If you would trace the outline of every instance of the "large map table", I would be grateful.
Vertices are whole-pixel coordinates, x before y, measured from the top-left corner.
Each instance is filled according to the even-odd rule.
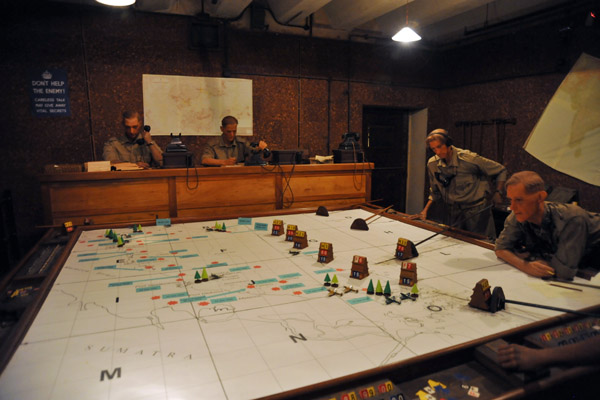
[[[416,301],[386,304],[385,296],[367,295],[368,282],[389,284],[394,297],[410,290],[399,285],[400,261],[393,258],[398,237],[417,242],[431,236],[431,231],[383,216],[368,220],[369,231],[349,229],[354,219],[373,216],[368,210],[355,210],[330,211],[329,217],[308,213],[142,227],[142,232],[134,233],[130,227],[116,228],[115,233],[132,235],[122,248],[105,236],[106,229],[82,230],[34,322],[0,378],[0,398],[27,399],[243,399],[267,396],[403,361],[482,338],[561,314],[556,311],[508,304],[505,310],[493,314],[467,306],[475,284],[484,277],[494,286],[502,286],[507,298],[581,310],[598,303],[597,289],[568,290],[528,276],[497,259],[492,250],[440,234],[419,246],[417,259],[419,296]],[[271,236],[271,226],[276,218],[307,232],[308,247],[295,251],[284,236]],[[353,255],[367,257],[370,276],[361,280],[349,278]],[[359,290],[331,296],[324,284],[325,276],[338,277],[340,288],[350,286]],[[321,241],[333,244],[334,258],[329,264],[318,263],[317,256]],[[224,224],[226,232],[212,230],[216,224]],[[197,276],[207,275],[210,280],[196,283]]]

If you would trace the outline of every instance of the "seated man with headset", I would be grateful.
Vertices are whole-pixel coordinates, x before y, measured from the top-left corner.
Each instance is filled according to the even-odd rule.
[[[426,219],[428,211],[434,201],[443,200],[449,208],[450,225],[495,239],[496,235],[491,209],[487,206],[489,197],[493,193],[492,201],[496,204],[502,203],[502,195],[507,175],[506,167],[494,161],[484,158],[473,152],[453,146],[451,138],[445,129],[435,129],[427,136],[426,143],[435,154],[427,163],[427,168],[430,185],[430,197],[422,212],[410,217],[414,219]],[[488,178],[492,178],[495,182],[495,190],[491,190],[488,183]]]
[[[152,141],[149,127],[144,127],[144,130],[140,133],[142,125],[141,117],[138,112],[124,111],[122,122],[124,129],[123,135],[119,137],[112,137],[105,143],[103,151],[103,159],[114,163],[123,162],[127,162],[134,163],[143,168],[158,167],[162,165],[163,160],[162,151],[159,146]]]

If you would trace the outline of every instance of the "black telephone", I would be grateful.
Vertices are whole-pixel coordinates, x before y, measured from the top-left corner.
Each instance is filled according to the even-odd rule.
[[[145,144],[145,139],[144,141],[143,137],[141,138],[136,139],[136,143],[139,145],[141,145]],[[150,132],[151,128],[149,125],[145,125],[143,129],[147,132]],[[138,135],[139,137],[139,134]]]
[[[342,135],[343,140],[339,146],[339,150],[350,150],[359,151],[361,150],[361,146],[359,142],[360,137],[359,133],[355,132],[347,132]]]
[[[193,157],[192,153],[188,151],[186,145],[181,141],[181,132],[177,136],[171,133],[171,142],[167,146],[165,151],[163,154],[163,168],[185,168],[193,166]]]
[[[265,147],[264,149],[259,152],[261,152],[263,153],[263,157],[266,158],[268,158],[271,154],[270,150],[269,149]],[[259,144],[258,142],[251,142],[250,145],[251,148],[257,149]]]
[[[187,152],[187,148],[183,143],[181,139],[181,133],[179,133],[177,137],[172,133],[170,134],[171,138],[171,142],[167,145],[166,150],[167,153],[174,152]]]
[[[246,166],[265,165],[268,163],[264,160],[270,156],[271,152],[267,147],[262,150],[258,150],[259,142],[252,142],[248,145],[255,150],[249,155],[245,161]]]

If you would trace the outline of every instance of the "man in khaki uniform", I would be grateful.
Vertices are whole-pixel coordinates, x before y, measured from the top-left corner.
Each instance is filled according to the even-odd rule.
[[[201,157],[201,164],[209,166],[213,166],[234,165],[238,163],[243,163],[250,154],[261,151],[268,146],[263,140],[259,141],[257,147],[253,149],[245,140],[237,137],[237,132],[238,120],[232,116],[225,116],[222,120],[220,129],[222,133],[220,137],[211,138],[204,147]]]
[[[523,171],[514,174],[507,182],[507,196],[511,202],[511,213],[505,221],[504,229],[496,241],[495,255],[531,276],[542,277],[555,276],[562,279],[572,279],[580,268],[600,270],[600,214],[588,212],[577,205],[547,202],[544,181],[537,173],[530,171]]]
[[[502,204],[502,194],[507,173],[504,166],[470,151],[454,147],[447,131],[443,129],[436,129],[430,133],[426,139],[426,143],[436,155],[430,158],[427,164],[427,168],[430,185],[430,195],[427,203],[423,210],[411,218],[426,219],[428,211],[434,201],[443,200],[449,209],[450,225],[495,239],[496,235],[494,223],[491,210],[481,211],[488,207],[488,200],[491,194],[494,204]],[[491,190],[487,178],[492,178],[495,182],[495,189]]]
[[[138,112],[124,111],[122,122],[124,131],[122,136],[110,138],[105,144],[103,150],[103,159],[112,163],[127,162],[134,163],[143,168],[156,167],[161,166],[163,161],[162,152],[160,148],[152,139],[149,131],[144,130],[140,132],[142,125],[142,120]]]

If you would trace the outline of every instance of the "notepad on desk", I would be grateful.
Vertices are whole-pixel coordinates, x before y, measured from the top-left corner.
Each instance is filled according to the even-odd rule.
[[[117,171],[126,171],[141,170],[145,168],[141,167],[134,163],[126,162],[119,162],[121,163],[116,163],[112,165]]]
[[[88,162],[84,163],[85,172],[104,172],[109,171],[111,170],[111,166],[110,161],[91,161],[93,162]]]

